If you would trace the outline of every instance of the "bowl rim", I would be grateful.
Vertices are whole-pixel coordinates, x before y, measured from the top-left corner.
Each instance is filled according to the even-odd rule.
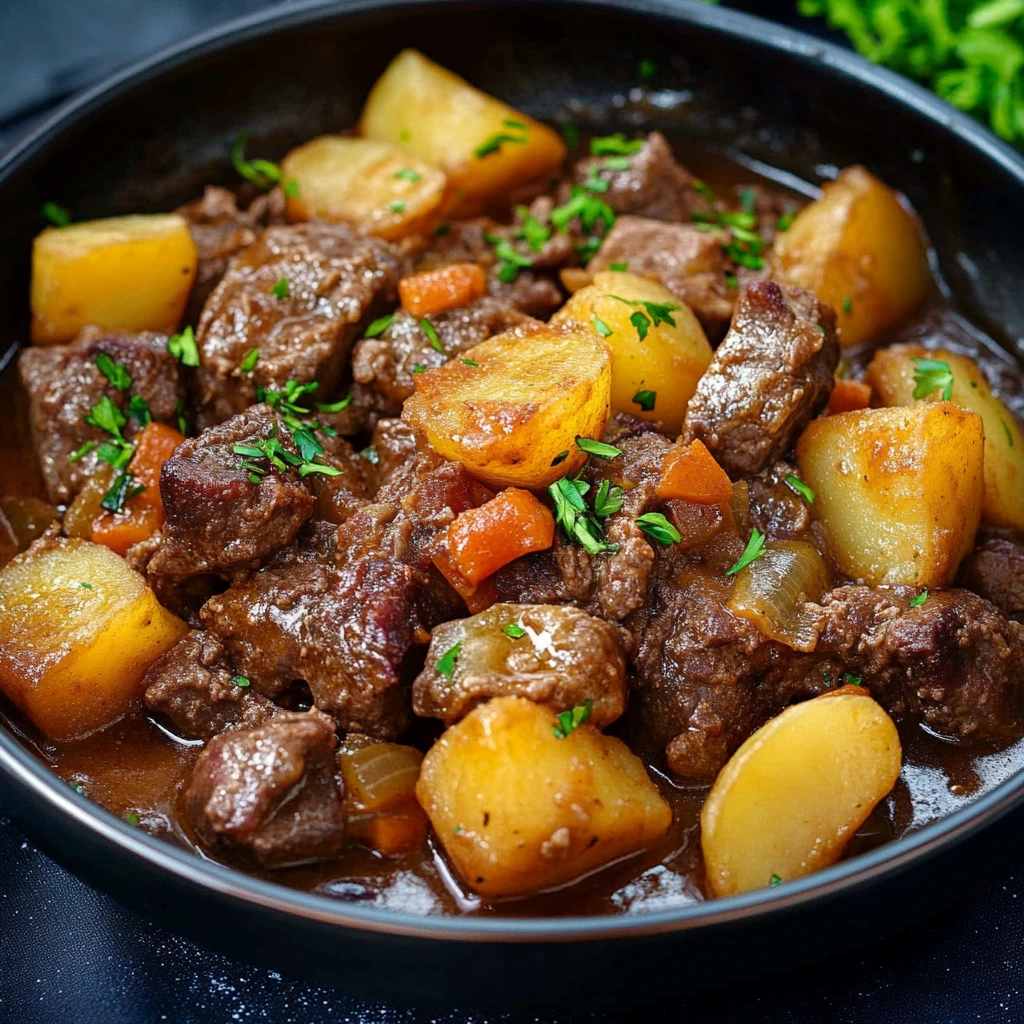
[[[648,913],[549,917],[426,916],[352,904],[245,874],[140,831],[71,789],[5,729],[0,729],[0,776],[101,842],[212,896],[242,901],[256,908],[359,931],[433,940],[533,943],[634,938],[729,925],[766,913],[793,911],[814,902],[870,886],[874,881],[906,871],[986,828],[1024,802],[1024,771],[1018,772],[953,813],[891,843],[782,886]],[[661,16],[774,52],[780,59],[815,60],[837,75],[882,94],[956,137],[995,164],[1024,189],[1024,157],[968,115],[953,108],[922,87],[843,48],[755,16],[692,0],[559,0],[565,6],[606,8]],[[264,9],[195,34],[130,64],[59,106],[0,159],[0,198],[5,182],[73,124],[138,86],[171,69],[275,31],[373,10],[459,5],[467,0],[296,0],[286,6]],[[491,0],[496,5],[539,6],[544,0]],[[0,358],[0,372],[17,346]]]

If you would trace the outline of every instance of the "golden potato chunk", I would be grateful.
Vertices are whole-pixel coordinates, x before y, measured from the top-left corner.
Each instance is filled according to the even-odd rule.
[[[800,439],[796,451],[802,479],[816,492],[815,507],[841,571],[869,584],[908,584],[920,587],[941,587],[950,583],[962,558],[972,549],[980,517],[983,492],[984,433],[981,417],[948,402],[920,404],[912,408],[870,409],[828,416],[811,422]]]
[[[445,194],[446,178],[440,169],[415,159],[397,147],[374,141],[336,136],[321,136],[291,151],[282,162],[282,177],[296,181],[297,194],[287,199],[287,214],[290,220],[306,220],[312,217],[354,223],[366,233],[392,239],[428,229]]]
[[[33,242],[31,298],[32,317],[31,336],[36,344],[68,343],[86,325],[129,330],[173,333],[179,326],[196,271],[197,251],[184,219],[177,214],[124,216],[44,229]]]
[[[462,463],[468,471],[489,485],[540,489],[582,465],[586,455],[576,447],[575,437],[601,438],[609,415],[611,362],[607,348],[593,332],[577,323],[553,326],[530,321],[484,341],[455,359],[415,377],[416,393],[404,404],[403,417],[443,457]]]
[[[1024,531],[1024,434],[1017,419],[1001,400],[992,394],[983,373],[972,359],[944,350],[927,351],[920,345],[900,345],[878,351],[868,368],[867,379],[885,406],[906,406],[915,404],[915,389],[922,399],[933,402],[941,400],[948,388],[951,402],[980,414],[984,424],[984,498],[982,508],[982,520]]]
[[[841,344],[846,347],[869,341],[914,312],[926,298],[932,286],[925,241],[918,221],[893,190],[858,165],[844,170],[835,181],[823,185],[823,196],[800,211],[788,229],[775,235],[771,273],[781,282],[805,287],[836,308]]]
[[[559,721],[551,711],[524,698],[501,697],[479,707],[443,734],[424,758],[416,793],[453,864],[470,889],[488,897],[516,896],[564,884],[604,864],[650,846],[669,829],[672,811],[648,776],[642,763],[620,739],[603,736],[594,726],[582,723],[562,738],[555,735]]]
[[[628,413],[647,420],[660,422],[667,433],[679,433],[687,406],[713,354],[701,324],[687,305],[658,283],[632,273],[607,271],[595,274],[592,285],[577,291],[551,319],[551,324],[577,321],[589,326],[605,341],[612,357],[611,411]]]
[[[446,212],[457,217],[481,211],[488,201],[504,197],[512,187],[557,173],[567,152],[561,138],[551,129],[481,91],[411,48],[396,56],[371,91],[361,115],[360,133],[368,138],[398,146],[426,162],[439,167],[446,173],[451,190]]]
[[[714,896],[733,895],[805,876],[837,861],[850,838],[894,785],[901,768],[901,746],[895,725],[879,704],[857,686],[844,689],[789,707],[748,738],[720,772],[706,800],[701,814],[702,844],[709,888]]]
[[[78,539],[44,537],[0,571],[0,689],[52,740],[66,740],[87,734],[123,716],[139,694],[141,681],[149,666],[187,633],[187,626],[160,605],[143,580],[124,560],[105,546]]]

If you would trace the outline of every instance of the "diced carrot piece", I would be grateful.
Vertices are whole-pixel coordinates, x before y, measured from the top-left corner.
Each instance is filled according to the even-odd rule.
[[[422,845],[425,841],[428,822],[425,813],[414,798],[391,810],[366,816],[358,815],[349,819],[349,834],[382,854],[389,856],[397,855]]]
[[[663,499],[679,499],[702,504],[721,504],[729,501],[732,491],[732,485],[728,476],[701,441],[695,440],[684,448],[676,448],[669,452],[664,459],[661,478],[657,488],[657,495]]]
[[[550,548],[554,538],[554,521],[551,513],[530,491],[511,486],[478,508],[468,509],[460,514],[447,530],[448,569],[475,588],[501,567],[525,554]]]
[[[139,433],[135,442],[135,450],[128,468],[134,484],[146,488],[141,493],[130,499],[120,513],[102,512],[92,523],[91,541],[105,545],[122,556],[134,545],[150,538],[163,524],[163,509],[159,488],[160,473],[163,463],[185,439],[179,431],[165,424],[152,422]]]
[[[437,269],[423,272],[401,280],[398,286],[399,294],[403,307],[416,318],[466,305],[486,294],[487,287],[485,271],[478,263],[457,263]]]
[[[851,379],[837,379],[830,397],[828,409],[829,414],[834,414],[861,410],[869,407],[872,395],[872,389],[869,384]]]

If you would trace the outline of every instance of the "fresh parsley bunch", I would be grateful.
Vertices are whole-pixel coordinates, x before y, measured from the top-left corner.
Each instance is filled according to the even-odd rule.
[[[989,122],[996,134],[1019,146],[1024,145],[1024,0],[826,0],[798,0],[798,10],[802,15],[826,17],[831,27],[845,32],[857,50],[870,59],[930,85],[938,95],[955,106]]]

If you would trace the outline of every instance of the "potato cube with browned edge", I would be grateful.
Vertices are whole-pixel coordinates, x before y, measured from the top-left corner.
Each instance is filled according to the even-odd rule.
[[[575,443],[576,437],[601,438],[610,412],[611,358],[601,339],[586,326],[572,322],[558,327],[530,321],[486,340],[449,362],[415,377],[416,393],[405,402],[402,416],[442,457],[459,462],[474,476],[493,487],[516,486],[537,490],[580,467],[587,456]]]
[[[872,585],[905,584],[932,589],[950,584],[962,559],[972,549],[981,514],[984,487],[984,431],[981,416],[946,401],[907,408],[867,409],[818,418],[807,427],[795,448],[802,478],[816,494],[814,506],[840,569],[849,577]]]
[[[481,91],[413,49],[406,49],[397,55],[371,90],[361,116],[360,133],[368,138],[398,146],[427,163],[440,167],[448,178],[450,193],[445,212],[454,217],[479,212],[491,201],[505,197],[510,189],[557,173],[567,152],[559,135],[550,128]]]
[[[651,847],[671,826],[672,812],[640,761],[620,739],[605,736],[587,722],[568,730],[552,711],[521,697],[500,697],[480,706],[445,732],[425,757],[416,793],[457,872],[471,889],[487,897],[519,896],[567,883],[609,862]]]
[[[185,220],[177,214],[123,216],[45,229],[33,242],[31,298],[32,317],[31,336],[35,344],[56,344],[71,341],[83,326],[92,325],[110,329],[172,333],[178,329],[196,272],[197,251]]]
[[[50,740],[67,740],[86,735],[124,716],[138,696],[143,676],[152,663],[187,633],[187,625],[161,606],[140,575],[109,548],[86,540],[44,536],[0,571],[0,688]]]

